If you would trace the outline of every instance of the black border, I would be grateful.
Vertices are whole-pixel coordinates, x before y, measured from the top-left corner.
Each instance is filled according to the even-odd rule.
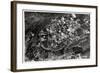
[[[97,30],[98,26],[98,23],[97,25],[98,21],[98,7],[97,6],[83,5],[68,4],[63,4],[53,3],[49,3],[35,2],[20,1],[11,1],[11,71],[16,72],[31,71],[47,70],[60,69],[68,69],[77,68],[92,67],[97,67],[98,65],[98,48],[97,50],[98,46],[98,28]],[[17,20],[16,16],[17,12],[17,4],[29,4],[44,5],[59,6],[75,7],[90,8],[95,8],[96,10],[96,64],[94,65],[90,65],[76,66],[63,67],[59,67],[45,68],[31,69],[17,69],[17,57],[16,59],[17,55],[17,50],[16,52],[17,48],[17,29],[16,24],[17,26],[17,21],[15,20]]]

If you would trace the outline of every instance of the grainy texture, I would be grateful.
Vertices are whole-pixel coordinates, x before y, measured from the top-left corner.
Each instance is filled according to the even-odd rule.
[[[28,61],[44,61],[55,60],[59,60],[64,59],[62,60],[73,59],[86,59],[90,58],[90,14],[88,13],[56,13],[38,12],[24,12],[25,30],[25,59],[23,60]]]

